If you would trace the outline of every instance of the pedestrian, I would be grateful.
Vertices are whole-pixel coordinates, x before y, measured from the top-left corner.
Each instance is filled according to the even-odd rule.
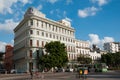
[[[33,74],[31,70],[30,71],[31,80],[33,78]]]
[[[38,79],[39,76],[39,72],[37,71],[36,70],[35,74]]]

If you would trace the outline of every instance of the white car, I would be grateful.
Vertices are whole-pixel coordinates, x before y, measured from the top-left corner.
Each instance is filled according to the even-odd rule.
[[[17,70],[16,69],[12,69],[11,72],[12,74],[17,73]]]
[[[73,68],[70,68],[69,71],[72,72],[73,72]]]

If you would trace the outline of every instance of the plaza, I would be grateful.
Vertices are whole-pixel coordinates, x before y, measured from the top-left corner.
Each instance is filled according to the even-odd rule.
[[[79,74],[75,72],[65,72],[51,73],[39,73],[39,76],[35,76],[35,75],[34,73],[33,79],[31,79],[29,74],[24,74],[26,73],[22,74],[6,74],[0,75],[1,79],[0,77],[0,80],[120,80],[120,71],[107,71],[109,72],[100,73],[102,72],[98,73],[90,73],[88,74],[86,79],[80,78],[75,76]]]

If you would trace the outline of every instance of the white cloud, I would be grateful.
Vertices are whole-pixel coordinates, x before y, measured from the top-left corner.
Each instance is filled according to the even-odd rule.
[[[14,43],[14,39],[11,40],[11,45],[15,44]]]
[[[13,47],[14,41],[15,40],[11,40],[11,43],[8,43],[0,41],[0,52],[5,52],[5,46],[8,45],[12,45]]]
[[[100,10],[99,9],[95,7],[91,6],[93,7],[89,7],[82,10],[80,10],[82,9],[78,10],[78,16],[84,18],[89,16],[93,16],[97,14],[95,13]]]
[[[105,37],[102,39],[101,40],[97,34],[90,34],[88,35],[90,39],[90,40],[87,41],[91,44],[89,45],[95,44],[102,49],[103,49],[103,44],[107,42],[114,42],[114,38],[112,37]]]
[[[72,3],[72,0],[66,0],[66,4],[68,4],[68,5]]]
[[[59,0],[47,0],[47,2],[49,2],[53,4]]]
[[[93,7],[88,7],[82,10],[80,8],[78,11],[78,16],[84,18],[85,18],[89,16],[93,16],[97,14],[96,13],[101,9],[101,5],[102,6],[108,3],[109,0],[91,0],[89,1],[93,3],[97,3],[97,4],[99,7],[98,8],[91,6]]]
[[[73,20],[67,17],[64,19],[71,22]]]
[[[31,3],[31,1],[29,0],[17,0],[23,3],[24,4]]]
[[[96,34],[89,34],[89,36],[91,44],[99,44],[100,42],[99,36]]]
[[[12,32],[14,28],[15,28],[18,23],[19,22],[14,22],[13,19],[9,19],[4,21],[6,22],[4,23],[0,23],[0,30],[2,30]]]
[[[105,38],[101,40],[103,44],[104,43],[109,42],[114,42],[114,38],[110,37],[103,37]]]
[[[40,5],[36,8],[39,10],[43,9],[42,8],[42,5]]]
[[[56,10],[52,10],[51,9],[50,14],[54,15],[55,12],[56,15],[55,16],[60,19],[64,17],[65,18],[67,13],[65,12],[67,11],[62,11],[59,9],[54,9]]]
[[[5,47],[7,44],[8,43],[2,42],[0,40],[0,52],[5,52]]]
[[[108,0],[89,0],[93,3],[96,3],[100,6],[102,6],[108,3]]]
[[[3,14],[9,13],[12,14],[13,13],[13,9],[10,7],[14,6],[12,5],[18,2],[19,1],[23,3],[24,5],[31,2],[29,1],[31,0],[0,0],[0,13]]]

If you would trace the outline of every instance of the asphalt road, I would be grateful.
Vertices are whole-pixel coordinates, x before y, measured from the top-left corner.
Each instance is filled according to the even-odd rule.
[[[1,74],[3,75],[0,74],[0,80],[120,80],[120,71],[108,71],[110,72],[98,73],[90,73],[88,74],[86,79],[80,78],[79,77],[77,73],[75,72],[66,72],[52,73],[41,73],[37,76],[36,77],[35,73],[33,79],[30,79],[30,74],[3,74],[5,75]]]

